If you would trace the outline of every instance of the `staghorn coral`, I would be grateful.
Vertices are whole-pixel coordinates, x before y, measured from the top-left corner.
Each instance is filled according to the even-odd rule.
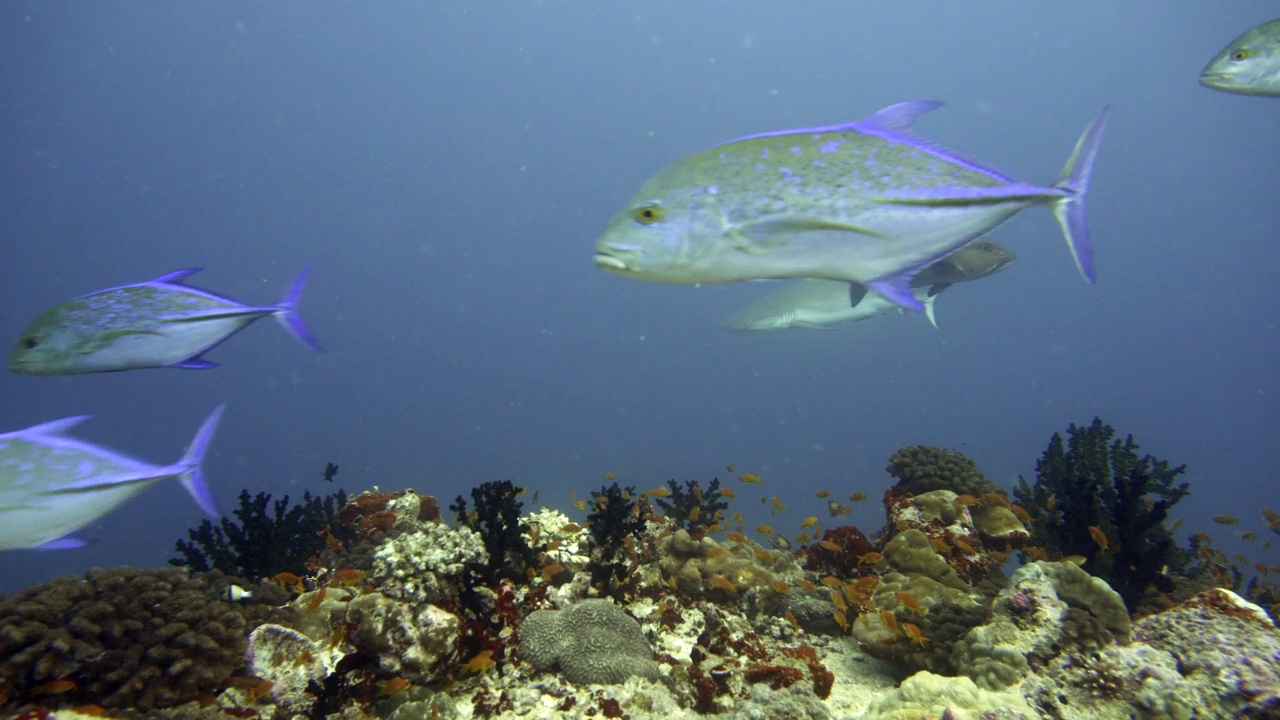
[[[537,670],[546,670],[557,665],[565,678],[576,684],[620,684],[633,675],[656,680],[659,676],[658,666],[653,661],[650,647],[638,623],[619,606],[607,599],[586,599],[557,611],[539,610],[528,615],[520,629],[519,654]]]
[[[178,540],[175,547],[182,557],[169,560],[171,565],[188,567],[194,571],[219,570],[230,575],[258,580],[284,572],[303,573],[308,560],[326,551],[330,537],[348,547],[356,540],[355,532],[335,521],[337,512],[347,501],[343,491],[327,496],[312,496],[309,491],[304,493],[303,503],[290,507],[287,495],[271,504],[271,494],[261,492],[252,497],[248,490],[241,490],[239,508],[234,512],[239,524],[224,516],[217,525],[206,519],[196,528],[188,530],[189,540]]]
[[[949,490],[956,493],[977,496],[996,491],[996,487],[979,470],[973,461],[960,452],[929,446],[919,445],[901,448],[891,456],[887,471],[899,480],[895,489],[908,494],[916,495],[935,490]]]
[[[144,710],[175,706],[194,700],[201,693],[214,693],[241,664],[246,641],[245,620],[230,603],[214,599],[215,593],[204,581],[182,569],[141,570],[123,567],[90,570],[83,579],[67,575],[8,597],[0,605],[0,681],[14,699],[31,700],[34,687],[48,681],[67,679],[76,682],[76,688],[64,697],[66,701]]]
[[[1173,484],[1185,471],[1185,465],[1173,467],[1166,461],[1136,454],[1138,447],[1130,434],[1122,441],[1114,438],[1115,430],[1095,417],[1088,427],[1069,425],[1066,441],[1056,432],[1037,464],[1034,485],[1021,478],[1013,494],[1034,520],[1031,544],[1043,547],[1052,559],[1076,554],[1087,558],[1085,570],[1106,580],[1121,596],[1130,609],[1135,608],[1149,587],[1172,590],[1165,571],[1182,572],[1185,563],[1164,523],[1171,507],[1189,493],[1188,483]],[[1100,530],[1108,540],[1105,549],[1091,534],[1091,526]]]

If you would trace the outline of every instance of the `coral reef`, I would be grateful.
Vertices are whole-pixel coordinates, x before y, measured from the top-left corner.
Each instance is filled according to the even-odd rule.
[[[389,594],[414,606],[430,603],[443,604],[458,596],[458,584],[470,568],[488,566],[488,556],[481,535],[466,527],[449,527],[442,523],[428,522],[418,529],[384,541],[375,551],[370,579]]]
[[[388,492],[368,491],[348,499],[338,512],[336,518],[339,524],[353,531],[359,541],[380,541],[385,535],[394,535],[415,530],[422,524],[441,521],[439,505],[435,497],[419,494],[411,490]]]
[[[723,513],[728,506],[722,495],[718,478],[713,478],[705,491],[696,480],[688,480],[683,488],[673,479],[668,481],[669,496],[667,498],[657,497],[654,501],[665,515],[676,523],[677,527],[683,527],[693,538],[700,538],[705,534],[708,528],[721,522]]]
[[[892,455],[886,471],[899,480],[894,490],[911,495],[917,495],[936,490],[949,490],[957,494],[979,497],[997,489],[978,469],[973,461],[960,452],[930,446],[918,445],[900,449]]]
[[[0,683],[12,699],[20,701],[37,697],[48,682],[72,683],[62,697],[66,702],[89,703],[109,708],[136,708],[144,711],[180,705],[217,690],[241,664],[246,640],[245,620],[228,602],[217,599],[222,588],[212,588],[183,569],[143,570],[124,567],[106,570],[91,570],[83,579],[67,575],[12,595],[0,603]]]
[[[587,521],[591,541],[591,552],[588,567],[591,585],[602,595],[624,600],[627,594],[625,586],[629,574],[628,566],[631,561],[626,550],[626,544],[629,540],[633,545],[642,540],[649,508],[647,503],[638,498],[633,487],[622,488],[616,483],[592,492],[591,509]]]
[[[273,503],[268,493],[251,496],[248,490],[242,490],[235,514],[239,524],[224,516],[217,525],[206,519],[196,528],[188,530],[189,540],[177,540],[176,549],[183,557],[171,559],[169,564],[188,567],[194,571],[219,570],[229,575],[255,580],[270,577],[282,572],[303,573],[310,560],[331,549],[331,541],[341,546],[353,544],[356,534],[336,521],[336,511],[346,503],[346,495],[342,491],[326,496],[314,496],[305,491],[302,503],[291,507],[287,495]]]
[[[503,579],[521,582],[525,580],[530,570],[538,566],[537,551],[525,540],[530,528],[521,521],[522,502],[518,499],[523,490],[509,481],[490,481],[473,488],[471,494],[475,509],[468,511],[466,500],[459,495],[449,509],[454,512],[458,523],[478,533],[483,540],[488,560],[474,567],[486,586],[495,586]]]
[[[571,682],[578,684],[618,684],[633,676],[655,679],[659,676],[658,667],[652,660],[651,649],[638,623],[619,606],[608,599],[586,599],[560,610],[540,610],[528,615],[520,630],[519,655],[539,671],[558,666],[562,674]]]
[[[863,720],[919,720],[923,718],[956,717],[989,718],[993,720],[1037,720],[1043,717],[1016,692],[996,692],[978,687],[970,678],[952,678],[939,676],[928,672],[920,672],[903,681],[898,688],[873,702]]]
[[[425,605],[415,608],[376,592],[352,598],[347,604],[345,618],[348,629],[348,639],[355,647],[377,656],[380,670],[390,676],[406,678],[414,682],[425,682],[435,678],[435,672],[450,656],[461,636],[461,623],[458,617],[433,605]]]
[[[1115,440],[1115,430],[1095,417],[1089,427],[1069,425],[1066,441],[1056,432],[1037,464],[1034,485],[1021,478],[1013,493],[1033,519],[1032,545],[1042,547],[1051,559],[1073,556],[1087,557],[1085,570],[1106,580],[1133,610],[1149,587],[1170,590],[1167,571],[1180,571],[1185,563],[1164,523],[1170,508],[1189,493],[1188,483],[1174,485],[1186,466],[1174,466],[1148,455],[1138,457],[1132,436]]]

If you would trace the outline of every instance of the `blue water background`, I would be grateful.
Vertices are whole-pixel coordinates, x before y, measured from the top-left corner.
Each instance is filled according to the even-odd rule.
[[[202,265],[194,283],[250,303],[274,303],[301,266],[316,265],[301,310],[327,350],[314,354],[266,319],[209,354],[224,367],[207,371],[158,370],[70,377],[0,376],[0,429],[11,430],[69,415],[94,414],[75,434],[161,464],[174,461],[214,404],[230,404],[206,464],[209,481],[228,510],[241,488],[275,494],[410,487],[448,500],[483,481],[510,478],[562,510],[612,474],[643,489],[670,479],[728,477],[726,462],[767,479],[740,494],[735,507],[792,533],[803,516],[825,514],[816,490],[872,495],[849,519],[871,531],[881,527],[886,458],[900,446],[921,443],[961,449],[1001,486],[1031,472],[1051,433],[1099,415],[1159,457],[1189,464],[1193,496],[1176,509],[1186,533],[1208,529],[1232,550],[1234,532],[1262,528],[1259,506],[1278,507],[1277,280],[1280,276],[1280,100],[1226,95],[1197,86],[1200,67],[1237,33],[1277,14],[1274,3],[1073,2],[678,2],[185,3],[11,2],[0,8],[0,333],[6,345],[42,310],[74,295]],[[745,133],[855,120],[887,104],[917,97],[948,101],[917,124],[918,133],[1033,183],[1055,179],[1079,133],[1106,103],[1115,105],[1089,196],[1099,284],[1083,283],[1047,210],[1026,211],[992,236],[1019,253],[1014,269],[943,296],[936,331],[921,316],[880,318],[837,332],[741,336],[717,329],[720,318],[772,288],[758,283],[696,288],[632,282],[593,268],[593,244],[609,218],[656,169],[684,155]],[[83,531],[97,542],[81,551],[0,553],[0,588],[9,589],[99,565],[164,565],[175,540],[202,515],[176,483],[163,483]],[[1240,543],[1248,559],[1280,564],[1280,552]],[[758,496],[780,495],[787,512],[770,518]],[[335,486],[318,479],[328,461],[342,465]],[[1210,523],[1219,512],[1243,517],[1235,529]]]

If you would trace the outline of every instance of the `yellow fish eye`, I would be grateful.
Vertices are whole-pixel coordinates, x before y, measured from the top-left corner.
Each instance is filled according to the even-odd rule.
[[[662,207],[656,204],[651,203],[640,206],[633,213],[633,217],[635,221],[645,225],[651,225],[664,219],[666,213]]]
[[[39,345],[39,341],[37,337],[33,336],[29,336],[23,340],[23,345],[27,350],[35,349]]]
[[[1248,59],[1250,55],[1250,51],[1247,49],[1239,49],[1232,54],[1232,60],[1237,61],[1242,61]]]

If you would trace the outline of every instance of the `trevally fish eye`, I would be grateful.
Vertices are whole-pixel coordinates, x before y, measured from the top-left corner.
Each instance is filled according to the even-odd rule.
[[[645,225],[651,225],[664,219],[666,215],[665,209],[661,206],[655,203],[648,203],[637,208],[633,213],[633,218],[638,222]]]

